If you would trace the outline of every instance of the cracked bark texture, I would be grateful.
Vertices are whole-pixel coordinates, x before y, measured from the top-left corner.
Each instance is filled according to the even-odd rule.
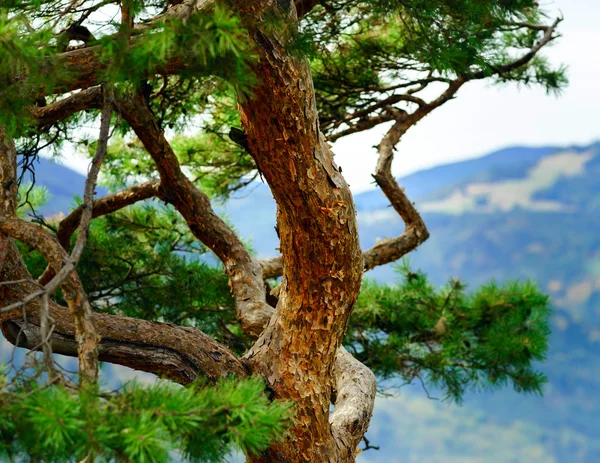
[[[240,101],[241,120],[255,161],[270,186],[278,206],[277,221],[280,235],[283,263],[283,277],[277,308],[266,329],[245,357],[252,370],[262,374],[277,398],[290,399],[296,404],[296,414],[290,435],[284,442],[275,445],[259,458],[249,458],[250,462],[337,462],[354,460],[355,442],[343,442],[335,436],[329,422],[329,416],[335,359],[353,306],[357,297],[362,276],[362,256],[358,239],[356,215],[350,190],[334,163],[331,152],[320,134],[313,85],[307,61],[300,57],[289,55],[286,49],[286,30],[270,35],[261,30],[260,22],[269,8],[278,8],[274,3],[250,1],[235,4],[258,46],[260,61],[253,69],[261,83],[253,90],[253,98]],[[293,9],[279,12],[285,14],[296,15]]]
[[[185,385],[201,376],[213,381],[224,375],[261,374],[275,397],[291,400],[297,405],[291,433],[260,456],[248,456],[248,462],[354,462],[357,446],[367,428],[373,409],[376,382],[372,372],[340,346],[359,290],[363,272],[398,259],[427,239],[428,232],[416,209],[390,173],[395,147],[404,133],[434,109],[450,100],[465,82],[489,76],[479,71],[452,79],[429,77],[405,93],[392,95],[334,121],[323,119],[325,129],[347,122],[348,128],[329,133],[330,141],[387,122],[394,122],[378,146],[379,159],[374,178],[407,226],[401,236],[381,242],[362,253],[358,241],[356,215],[350,191],[333,161],[333,155],[320,131],[309,65],[299,54],[290,55],[287,45],[301,18],[322,2],[315,0],[228,0],[229,5],[242,17],[259,59],[252,68],[260,83],[251,96],[239,95],[239,107],[250,150],[277,202],[277,217],[282,253],[281,257],[257,262],[232,230],[215,214],[206,195],[185,176],[163,132],[140,94],[118,99],[114,107],[129,124],[155,162],[160,179],[93,201],[92,216],[98,217],[152,196],[172,204],[186,220],[193,234],[220,258],[229,277],[240,325],[245,333],[258,340],[242,360],[200,331],[124,317],[95,314],[90,318],[101,337],[98,347],[99,359],[162,375]],[[3,307],[30,297],[62,267],[71,237],[81,221],[82,209],[76,209],[60,224],[56,240],[37,227],[15,219],[16,165],[14,147],[0,126],[0,281],[14,283],[0,286],[0,297]],[[77,49],[57,56],[58,66],[64,69],[50,93],[70,95],[45,107],[30,107],[30,114],[45,129],[81,111],[102,107],[101,78],[110,63],[102,57],[102,45]],[[0,312],[0,325],[9,342],[31,349],[40,345],[39,299],[34,299],[23,308]],[[56,323],[51,342],[54,352],[77,356],[77,327],[68,310],[50,301],[49,310]],[[186,17],[214,5],[216,0],[182,0],[145,24],[126,24],[134,30],[129,43],[136,47],[155,21]],[[12,239],[7,233],[43,250],[50,265],[38,283],[32,281]],[[501,75],[529,62],[543,46],[552,40],[557,21],[551,26],[534,26],[545,34],[524,56],[493,71]],[[183,56],[172,56],[148,73],[169,76],[191,69]],[[449,85],[446,91],[429,103],[412,94],[434,81]],[[263,279],[283,276],[276,298],[268,301]],[[265,26],[274,13],[283,17],[279,30]],[[393,106],[402,101],[418,106],[412,114]],[[78,291],[81,285],[74,271],[69,284]],[[16,85],[27,85],[25,73],[14,80]],[[329,414],[331,401],[336,408]]]

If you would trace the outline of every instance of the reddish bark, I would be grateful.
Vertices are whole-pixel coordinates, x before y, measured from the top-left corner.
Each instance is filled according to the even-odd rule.
[[[329,420],[334,361],[359,290],[362,274],[362,256],[359,244],[354,206],[350,190],[333,162],[332,154],[320,134],[311,75],[306,60],[287,54],[284,30],[278,37],[264,33],[257,24],[273,2],[239,2],[238,7],[255,41],[260,44],[261,60],[253,69],[261,84],[253,90],[254,97],[240,103],[242,121],[254,159],[270,186],[278,206],[278,223],[284,268],[279,301],[276,311],[268,326],[246,357],[253,371],[260,372],[274,391],[276,397],[293,400],[296,405],[295,425],[286,441],[275,446],[255,461],[331,462],[353,461],[356,442],[343,443],[333,435]]]

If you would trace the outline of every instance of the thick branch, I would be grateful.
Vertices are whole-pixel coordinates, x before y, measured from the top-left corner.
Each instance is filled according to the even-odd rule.
[[[337,352],[360,287],[362,267],[354,207],[349,189],[334,163],[332,154],[320,132],[314,92],[308,61],[295,54],[289,54],[289,40],[297,26],[293,12],[287,18],[279,6],[285,2],[246,0],[233,2],[258,49],[259,62],[251,68],[260,83],[253,89],[253,98],[238,98],[242,125],[246,133],[250,152],[270,187],[278,207],[278,226],[284,263],[284,273],[277,308],[267,327],[245,357],[253,370],[263,375],[277,397],[296,402],[294,425],[289,439],[270,448],[266,455],[249,461],[315,461],[324,462],[345,461],[348,454],[354,452],[334,436],[329,425],[329,410],[333,381],[332,372]],[[272,8],[281,11],[289,27],[275,30],[265,27]]]
[[[101,360],[123,365],[164,376],[184,384],[190,383],[200,375],[212,381],[229,374],[246,375],[246,370],[240,361],[225,347],[197,330],[153,323],[132,318],[93,314],[93,320],[102,339],[98,347]],[[38,290],[39,286],[33,283],[13,240],[0,232],[0,282],[12,282],[0,287],[0,298],[4,306],[19,302]],[[0,313],[0,322],[3,331],[8,340],[23,347],[32,348],[41,346],[39,308],[42,301],[35,299],[25,306],[28,323],[24,324],[21,309]],[[16,155],[12,143],[4,137],[4,130],[0,126],[0,217],[7,213],[14,214],[16,206]],[[55,263],[55,270],[61,267],[66,253],[55,239],[32,224],[14,219],[8,219],[4,216],[2,222],[24,241],[31,241],[43,250],[47,259]],[[50,342],[55,352],[76,357],[78,350],[75,325],[70,312],[50,301],[49,314],[54,322],[54,330]],[[25,240],[27,234],[32,236],[32,240]],[[65,291],[65,295],[68,299],[71,291]],[[17,338],[22,329],[21,337]]]
[[[351,355],[344,347],[339,347],[334,370],[336,397],[334,405],[335,409],[330,417],[332,431],[338,440],[344,443],[346,448],[356,449],[367,430],[373,411],[377,388],[375,376],[371,370]]]
[[[142,100],[121,100],[119,110],[143,143],[157,164],[163,182],[162,186],[154,182],[139,185],[93,202],[93,217],[110,213],[124,206],[151,196],[158,196],[174,205],[185,218],[192,232],[222,260],[228,273],[235,298],[238,316],[246,333],[253,336],[258,336],[273,312],[272,308],[266,303],[266,296],[259,265],[253,260],[241,242],[234,233],[212,210],[208,197],[196,188],[182,172],[176,157],[153,116]],[[32,110],[32,114],[39,119],[41,124],[47,124],[67,117],[79,110],[97,107],[101,104],[101,92],[98,87],[80,92],[46,108],[39,108]],[[70,237],[76,227],[82,212],[81,207],[71,213],[61,224],[58,231],[58,238],[63,248],[68,249]],[[54,274],[50,267],[40,278],[41,283],[48,281]]]
[[[102,92],[101,87],[95,87],[83,90],[44,107],[39,107],[35,106],[30,109],[31,115],[37,120],[40,127],[47,127],[70,117],[75,113],[93,108],[99,108],[102,103]]]

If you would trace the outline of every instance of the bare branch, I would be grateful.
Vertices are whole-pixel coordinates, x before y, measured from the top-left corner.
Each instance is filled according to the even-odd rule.
[[[345,443],[345,448],[356,449],[367,430],[373,411],[377,388],[375,375],[370,369],[352,356],[344,347],[339,347],[334,366],[334,375],[336,395],[334,405],[334,410],[330,417],[332,431],[337,440]]]
[[[80,280],[75,270],[75,261],[67,254],[54,237],[39,227],[29,222],[14,217],[8,218],[0,216],[0,231],[25,243],[40,252],[56,272],[56,276],[40,290],[29,293],[23,300],[16,301],[1,309],[0,313],[9,312],[30,302],[46,294],[52,294],[60,284],[72,315],[75,321],[78,342],[83,345],[80,357],[80,370],[83,366],[83,373],[85,380],[94,379],[94,365],[97,361],[97,352],[95,346],[97,338],[91,315],[91,309]]]
[[[75,269],[86,243],[91,216],[94,191],[100,166],[105,156],[110,128],[111,106],[106,102],[102,112],[100,134],[97,151],[92,161],[92,165],[85,185],[83,211],[79,229],[79,233],[72,256],[68,256],[55,239],[39,227],[15,217],[14,204],[8,215],[0,214],[0,230],[12,237],[29,245],[40,252],[52,267],[55,275],[41,290],[28,295],[26,300],[11,304],[0,311],[5,312],[11,311],[17,305],[24,305],[37,296],[43,298],[40,314],[43,340],[48,337],[49,324],[47,310],[47,298],[61,285],[75,323],[79,354],[79,370],[81,383],[95,382],[98,372],[97,335],[91,316],[91,308]],[[49,359],[49,354],[44,347],[45,357]],[[8,154],[3,150],[3,157]]]
[[[549,26],[545,26],[541,25],[534,27],[530,25],[523,24],[523,27],[531,28],[537,30],[544,31],[544,35],[529,51],[519,58],[505,65],[494,68],[492,75],[501,75],[512,71],[520,67],[529,63],[544,46],[556,38],[554,33],[558,25],[563,19],[559,17]],[[490,77],[490,74],[483,71],[465,75],[467,80],[484,79],[482,78]]]
[[[152,180],[120,191],[95,200],[92,206],[92,218],[96,218],[102,216],[110,214],[135,203],[152,197],[156,197],[160,196],[160,182],[157,180]],[[74,210],[64,219],[60,222],[57,233],[57,237],[62,247],[68,251],[71,237],[79,225],[84,208],[81,204],[79,207]],[[38,283],[45,285],[53,278],[54,272],[50,264],[38,280]]]
[[[92,218],[95,218],[113,213],[123,208],[141,201],[154,197],[160,197],[160,180],[151,180],[117,192],[98,199],[93,202],[92,209]],[[84,209],[82,204],[74,210],[64,219],[60,223],[58,228],[57,237],[63,248],[68,249],[70,238],[77,228],[82,216]]]

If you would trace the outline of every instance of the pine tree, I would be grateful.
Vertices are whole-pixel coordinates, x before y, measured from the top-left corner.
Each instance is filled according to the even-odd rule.
[[[221,461],[236,444],[251,462],[353,462],[371,418],[378,379],[394,378],[434,385],[458,403],[466,390],[511,385],[518,391],[540,393],[545,379],[535,366],[547,351],[549,300],[530,283],[489,284],[469,293],[459,280],[437,289],[405,262],[398,266],[398,284],[386,287],[362,278],[365,271],[400,260],[430,235],[417,210],[390,172],[395,150],[403,135],[428,114],[455,97],[462,86],[476,80],[544,86],[550,94],[566,85],[565,68],[552,66],[541,51],[558,37],[557,27],[534,0],[295,0],[61,1],[13,0],[0,3],[0,324],[12,344],[43,352],[39,361],[0,373],[0,456],[35,461]],[[352,196],[328,143],[384,124],[387,131],[376,147],[379,158],[373,178],[407,226],[402,234],[361,251]],[[76,207],[64,218],[46,218],[25,212],[48,196],[25,181],[39,153],[71,142],[92,158],[85,190]],[[276,201],[281,257],[261,261],[210,205],[249,185],[257,176],[266,180]],[[171,382],[148,387],[132,384],[116,392],[103,390],[97,381],[99,360],[153,373]],[[59,370],[52,353],[79,357],[78,379]],[[112,191],[107,197],[94,198],[98,176]],[[100,127],[98,139],[88,139],[79,129],[86,124]]]

